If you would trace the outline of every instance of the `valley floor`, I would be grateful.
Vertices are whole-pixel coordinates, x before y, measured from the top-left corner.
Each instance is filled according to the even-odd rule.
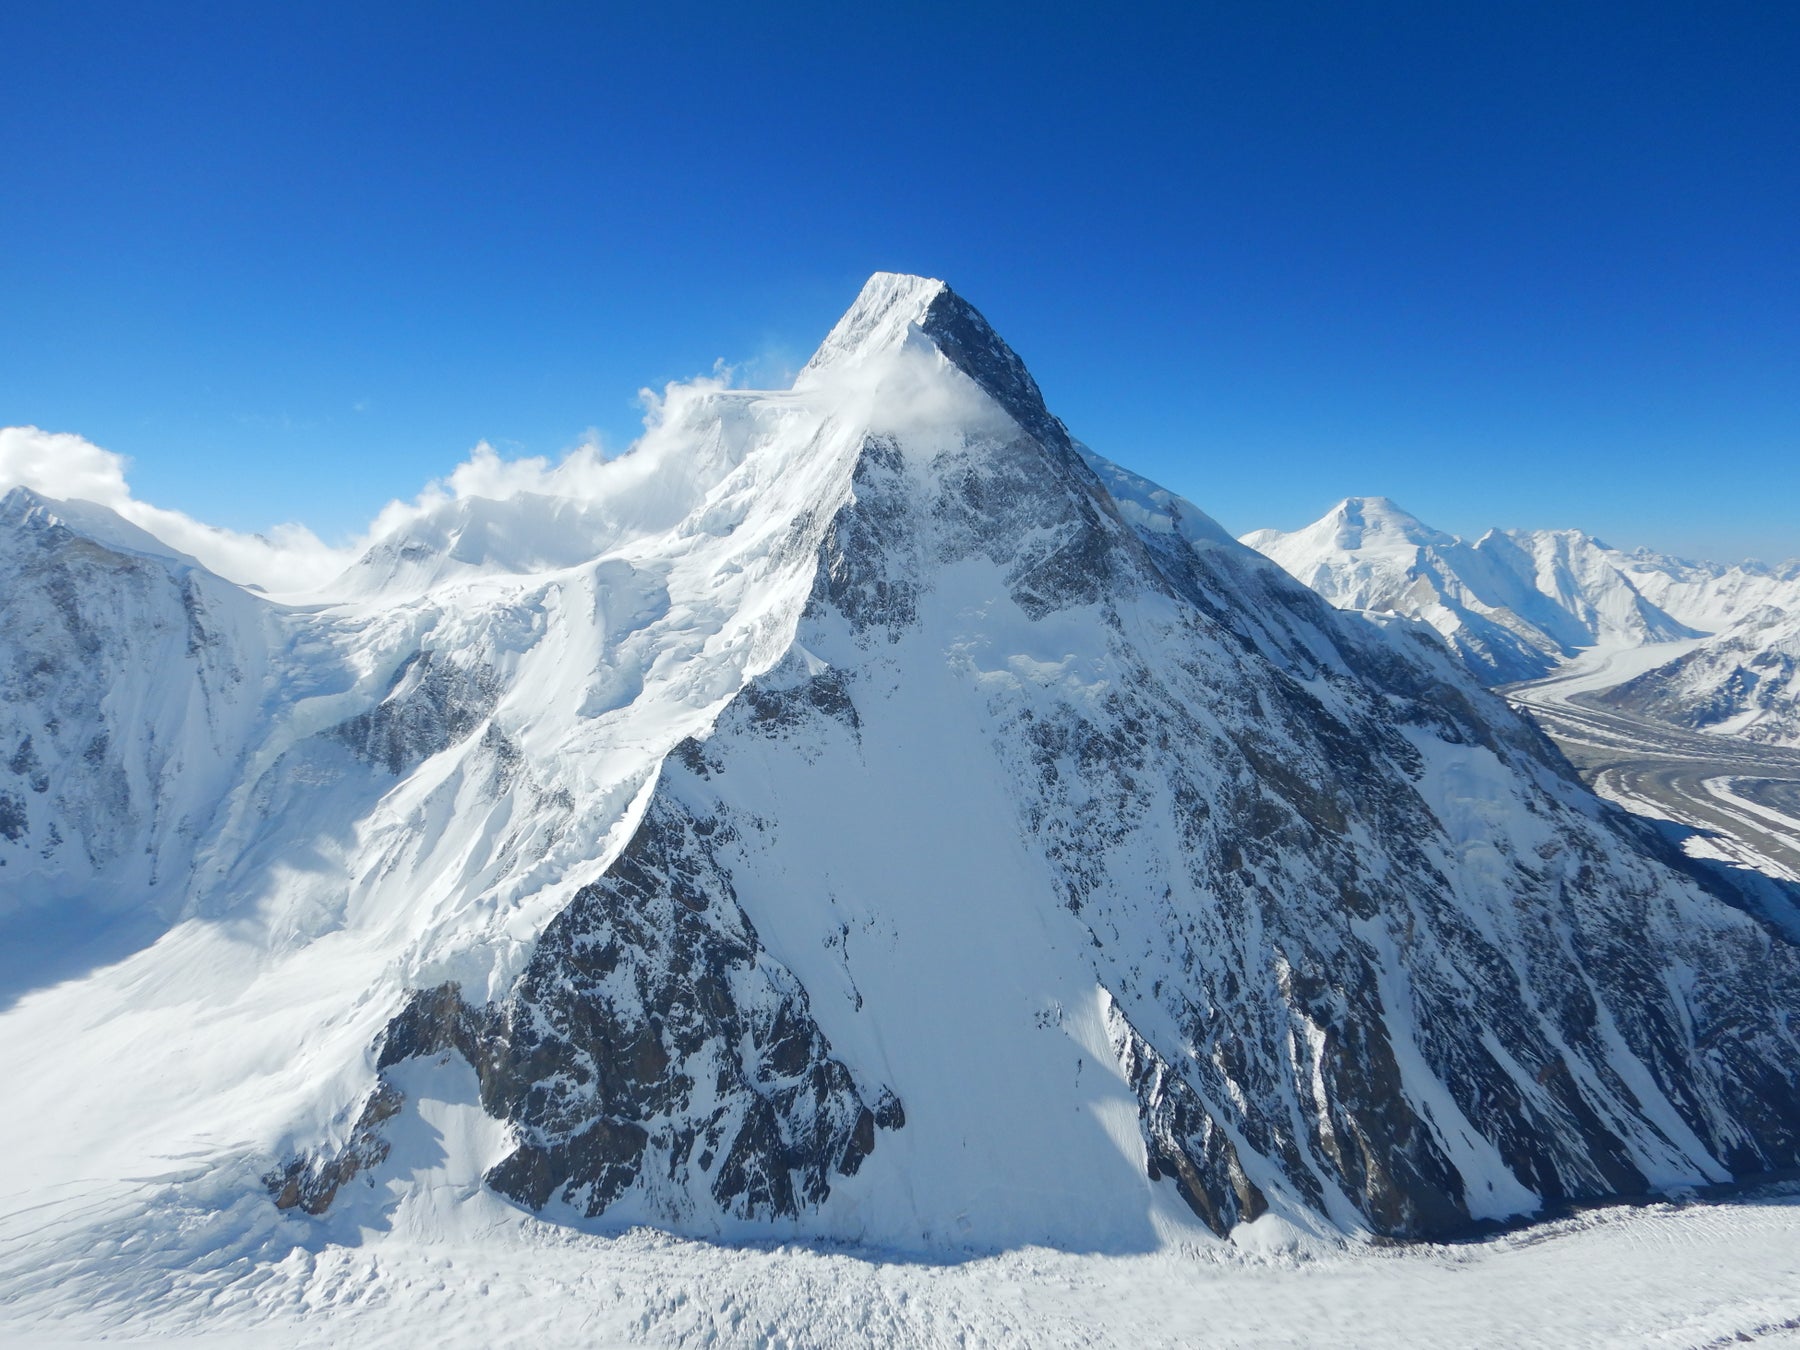
[[[1475,1243],[1257,1257],[1201,1251],[1112,1258],[1031,1249],[944,1263],[893,1261],[834,1249],[719,1247],[642,1231],[605,1239],[540,1224],[508,1225],[506,1239],[417,1244],[396,1233],[357,1246],[295,1252],[275,1268],[197,1273],[180,1294],[116,1319],[57,1304],[54,1290],[0,1306],[0,1344],[27,1347],[147,1343],[204,1347],[621,1346],[740,1347],[1235,1346],[1714,1346],[1745,1342],[1800,1345],[1800,1187],[1786,1186],[1730,1201],[1605,1208]]]
[[[1528,712],[1555,741],[1598,794],[1637,813],[1676,823],[1693,832],[1683,843],[1690,854],[1760,871],[1787,881],[1800,882],[1800,751],[1727,737],[1690,732],[1589,703],[1585,696],[1626,680],[1685,645],[1668,643],[1623,651],[1591,650],[1548,679],[1502,689],[1511,702]]]

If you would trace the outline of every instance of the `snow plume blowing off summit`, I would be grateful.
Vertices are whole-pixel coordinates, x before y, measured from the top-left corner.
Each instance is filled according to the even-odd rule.
[[[24,1103],[0,1120],[8,1231],[31,1224],[35,1256],[0,1256],[0,1290],[65,1286],[123,1298],[175,1264],[272,1270],[291,1253],[383,1234],[490,1234],[533,1217],[609,1231],[638,1223],[706,1237],[842,1240],[926,1253],[1040,1244],[1123,1252],[1191,1242],[1446,1236],[1575,1201],[1741,1178],[1800,1163],[1800,956],[1750,896],[1690,865],[1589,794],[1547,742],[1412,625],[1337,611],[1179,498],[1074,442],[1015,353],[941,281],[876,275],[789,391],[672,386],[631,452],[521,468],[479,456],[444,487],[394,514],[300,604],[249,592],[159,518],[15,490],[2,506],[0,850],[15,941],[51,942],[79,904],[116,940],[60,980],[9,976],[0,1057]]]

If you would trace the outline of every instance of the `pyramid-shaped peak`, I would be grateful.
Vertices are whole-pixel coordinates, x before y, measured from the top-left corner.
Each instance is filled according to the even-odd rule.
[[[836,324],[801,372],[801,380],[827,370],[855,365],[903,346],[911,333],[921,326],[932,303],[949,289],[941,280],[900,273],[876,272],[868,280],[852,305]]]
[[[928,344],[993,397],[1022,427],[1045,443],[1068,448],[1067,430],[1046,409],[1039,389],[1023,362],[976,309],[941,280],[906,274],[876,272],[800,373],[796,388],[819,384],[835,373],[852,370],[896,353],[913,344]]]
[[[1380,539],[1416,545],[1451,543],[1454,538],[1428,525],[1386,496],[1359,496],[1346,498],[1336,505],[1319,523],[1337,536],[1340,547],[1362,547],[1365,541]]]
[[[1370,527],[1385,525],[1404,527],[1419,527],[1424,523],[1386,496],[1355,496],[1345,498],[1333,509],[1333,513],[1343,519],[1359,521]]]

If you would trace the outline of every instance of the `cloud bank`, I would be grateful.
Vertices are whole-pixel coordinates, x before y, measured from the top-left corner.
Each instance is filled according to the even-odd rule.
[[[646,434],[623,455],[608,459],[593,432],[563,456],[506,459],[484,440],[445,477],[430,482],[410,501],[392,500],[376,514],[366,529],[348,541],[330,545],[301,523],[280,524],[263,533],[245,533],[209,525],[182,512],[147,503],[134,495],[128,477],[130,459],[74,434],[25,425],[0,427],[0,494],[22,486],[53,500],[97,503],[227,579],[278,594],[316,591],[341,575],[378,540],[429,527],[464,501],[552,498],[600,508],[628,535],[646,516],[660,518],[690,508],[706,485],[695,480],[706,476],[699,464],[682,465],[701,406],[730,385],[729,370],[667,386],[661,394],[641,390]]]

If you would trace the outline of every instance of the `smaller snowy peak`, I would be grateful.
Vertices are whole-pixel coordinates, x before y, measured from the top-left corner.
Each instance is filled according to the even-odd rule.
[[[1620,554],[1598,539],[1576,529],[1494,532],[1483,538],[1483,546],[1494,554],[1513,553],[1529,562],[1514,562],[1513,567],[1560,610],[1571,616],[1593,640],[1637,646],[1702,636],[1701,632],[1685,624],[1645,597],[1620,562]]]
[[[53,499],[25,486],[16,486],[0,497],[0,538],[75,536],[110,550],[153,558],[201,569],[198,560],[171,547],[111,509],[90,501]]]
[[[1800,558],[1792,558],[1773,565],[1753,558],[1746,558],[1734,563],[1725,563],[1665,554],[1642,546],[1629,550],[1621,550],[1622,555],[1631,565],[1648,570],[1666,571],[1672,575],[1686,577],[1722,577],[1735,572],[1750,576],[1770,578],[1777,581],[1800,581]]]
[[[1315,549],[1324,547],[1344,554],[1376,546],[1391,552],[1395,549],[1417,549],[1426,545],[1452,545],[1457,539],[1430,526],[1388,497],[1346,497],[1319,519],[1291,536]]]
[[[1731,680],[1767,691],[1781,684],[1754,670],[1735,674],[1747,655],[1768,654],[1783,614],[1800,614],[1800,565],[1724,564],[1690,561],[1643,550],[1624,551],[1578,529],[1490,530],[1472,543],[1429,527],[1384,497],[1346,498],[1315,523],[1295,531],[1258,530],[1241,538],[1338,607],[1398,613],[1425,622],[1436,630],[1478,676],[1494,684],[1537,678],[1588,647],[1637,648],[1716,635],[1717,653],[1671,665],[1668,673],[1638,680],[1635,695],[1667,720],[1698,726],[1692,705],[1720,709],[1720,722],[1751,715],[1716,692]]]
[[[1241,542],[1269,557],[1341,608],[1386,609],[1397,587],[1404,588],[1413,580],[1423,549],[1453,547],[1461,541],[1431,528],[1386,497],[1347,497],[1314,523],[1291,532],[1264,529],[1243,536]]]
[[[1540,677],[1579,650],[1600,643],[1631,646],[1695,636],[1695,629],[1662,609],[1642,592],[1617,551],[1579,530],[1489,531],[1474,543],[1432,528],[1382,496],[1348,498],[1311,525],[1290,533],[1262,530],[1242,537],[1245,541],[1339,607],[1397,613],[1429,623],[1482,679],[1498,683]]]
[[[1290,558],[1298,563],[1322,564],[1373,549],[1388,557],[1410,556],[1423,546],[1452,546],[1456,538],[1431,528],[1385,496],[1344,498],[1316,522],[1289,533],[1267,528],[1244,535],[1240,541],[1286,565]]]
[[[1722,632],[1763,606],[1800,611],[1800,560],[1772,566],[1749,559],[1732,565],[1684,559],[1639,549],[1619,555],[1619,565],[1646,597],[1690,627],[1704,632]]]
[[[1337,547],[1358,548],[1376,540],[1402,542],[1413,545],[1441,545],[1453,542],[1453,537],[1432,528],[1385,496],[1345,498],[1325,518],[1335,529]]]

